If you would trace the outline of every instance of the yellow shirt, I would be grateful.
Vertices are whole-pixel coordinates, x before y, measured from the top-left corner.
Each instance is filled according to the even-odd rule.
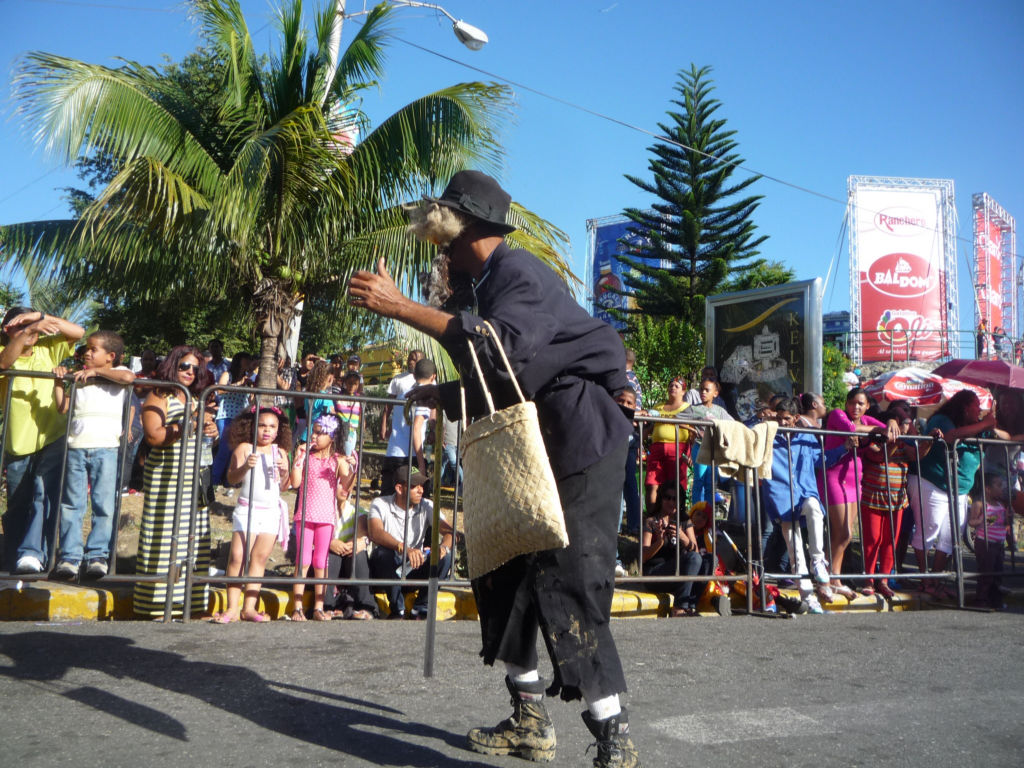
[[[651,435],[651,441],[654,443],[674,443],[678,433],[678,439],[680,443],[685,443],[689,441],[690,437],[689,431],[684,427],[674,427],[673,425],[661,423],[655,423]],[[689,404],[684,402],[680,408],[673,410],[668,410],[664,404],[656,409],[657,415],[664,418],[672,418],[678,416],[689,407]]]
[[[52,379],[28,377],[3,377],[0,386],[0,396],[6,398],[7,387],[11,386],[10,416],[5,450],[11,455],[22,456],[34,453],[64,436],[66,429],[66,417],[58,413],[54,399],[54,384]],[[12,366],[13,370],[49,372],[73,354],[73,345],[62,335],[40,338],[28,356],[19,356]]]

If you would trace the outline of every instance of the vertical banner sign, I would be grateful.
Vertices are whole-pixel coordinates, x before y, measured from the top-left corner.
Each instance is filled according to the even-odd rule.
[[[768,400],[775,393],[821,392],[822,347],[820,279],[709,297],[706,303],[706,332],[709,363],[718,368],[721,380],[735,388],[737,414],[744,420],[754,417],[756,402]]]
[[[628,250],[650,244],[646,237],[629,232],[630,227],[635,226],[632,221],[622,217],[594,225],[593,250],[590,273],[588,277],[590,287],[593,292],[593,316],[608,323],[621,332],[625,330],[626,324],[612,316],[609,310],[614,309],[630,310],[637,308],[635,299],[630,293],[625,277],[632,274],[631,268],[619,259],[622,254],[630,255]],[[632,257],[637,261],[650,266],[668,268],[669,264],[660,260],[643,257]],[[618,291],[628,291],[624,295]]]
[[[997,220],[987,217],[985,209],[975,209],[974,235],[976,262],[976,289],[977,309],[989,332],[999,332],[1005,326],[1002,309],[1002,230]]]
[[[860,285],[860,317],[854,319],[862,334],[862,361],[915,359],[920,360],[938,359],[942,353],[941,335],[944,313],[944,253],[940,190],[924,188],[866,188],[857,186],[851,191],[857,242],[856,258]]]
[[[609,309],[623,309],[628,307],[629,297],[615,292],[625,289],[625,275],[629,269],[617,258],[622,249],[619,240],[627,236],[627,229],[631,222],[623,221],[596,226],[593,265],[590,283],[594,297],[594,316],[610,324],[619,331],[625,330],[625,323],[610,314]]]

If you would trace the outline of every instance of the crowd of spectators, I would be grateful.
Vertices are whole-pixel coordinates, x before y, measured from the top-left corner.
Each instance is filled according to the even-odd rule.
[[[997,406],[984,414],[976,393],[963,389],[929,415],[905,402],[876,403],[861,386],[854,370],[843,407],[828,410],[820,393],[778,394],[759,401],[756,416],[744,423],[749,427],[773,421],[778,427],[772,446],[772,473],[754,489],[714,471],[697,460],[700,443],[723,431],[719,424],[738,419],[712,366],[690,377],[696,386],[688,391],[682,376],[669,381],[667,403],[634,411],[646,449],[644,471],[648,492],[637,570],[644,576],[706,576],[713,571],[697,555],[692,533],[692,505],[719,506],[719,525],[743,537],[745,525],[756,526],[754,554],[767,574],[788,585],[791,573],[802,599],[800,609],[818,613],[838,595],[850,601],[860,595],[893,599],[895,580],[909,576],[918,589],[937,599],[956,597],[948,572],[950,555],[959,541],[976,548],[978,577],[974,602],[985,607],[1001,606],[1000,579],[1006,539],[1011,533],[1014,504],[1024,514],[1018,465],[1024,433],[1024,404],[1020,390],[994,388]],[[674,597],[672,616],[690,616],[695,598],[688,581],[668,585]],[[759,497],[760,519],[750,519],[752,489]],[[976,438],[1008,442],[991,444],[985,451]],[[860,545],[850,562],[856,532]],[[622,504],[628,508],[628,488]]]
[[[359,507],[354,490],[362,450],[364,413],[358,397],[364,394],[359,355],[304,356],[297,367],[279,355],[276,388],[281,391],[270,400],[259,400],[246,390],[255,387],[259,358],[244,351],[225,358],[222,342],[214,338],[205,349],[187,345],[175,347],[162,356],[147,348],[129,360],[118,334],[100,330],[84,340],[81,326],[26,307],[13,307],[2,320],[0,368],[41,374],[3,377],[2,387],[11,389],[4,452],[7,489],[2,570],[26,576],[45,575],[59,580],[102,579],[112,565],[118,495],[143,494],[132,605],[138,617],[161,617],[165,612],[168,573],[173,572],[172,613],[180,616],[186,603],[192,616],[204,616],[210,603],[208,585],[196,582],[186,595],[184,570],[208,574],[213,560],[209,508],[216,492],[234,501],[227,577],[251,579],[250,583],[230,582],[226,609],[212,618],[219,623],[269,620],[258,608],[259,583],[275,543],[294,553],[295,575],[337,578],[423,579],[428,575],[432,505],[424,496],[429,459],[425,447],[433,409],[386,409],[379,427],[387,445],[379,494],[368,509]],[[304,610],[305,584],[297,582],[289,612],[291,620],[372,619],[379,613],[368,586],[313,586],[312,610]],[[387,387],[387,395],[400,400],[413,385],[433,382],[437,368],[417,349],[408,355],[407,366]],[[447,577],[452,566],[454,530],[441,516],[440,576]],[[392,619],[405,616],[403,588],[387,589]],[[418,590],[409,618],[425,618],[426,590]],[[199,408],[199,395],[213,384],[221,385],[204,405]],[[294,511],[281,495],[290,488],[297,491]],[[183,441],[187,426],[202,439]],[[198,465],[199,483],[190,482]],[[302,391],[323,396],[296,397]]]
[[[15,307],[3,319],[0,368],[46,375],[3,378],[11,393],[4,450],[8,500],[4,521],[3,570],[58,579],[103,578],[111,565],[117,493],[144,493],[133,604],[138,616],[162,616],[165,608],[168,572],[186,565],[207,574],[213,558],[208,507],[215,490],[235,502],[227,576],[252,580],[229,585],[227,608],[214,619],[222,623],[268,620],[258,609],[259,582],[275,542],[294,553],[295,576],[335,579],[423,579],[429,574],[430,527],[428,424],[438,416],[430,408],[384,408],[378,431],[384,448],[377,496],[367,510],[359,507],[355,485],[367,440],[359,355],[303,356],[298,366],[279,356],[275,398],[260,403],[246,389],[255,385],[259,359],[243,351],[227,359],[219,339],[202,348],[178,345],[161,357],[148,348],[126,366],[122,339],[108,330],[91,334],[75,356],[83,328],[25,307]],[[843,407],[828,411],[821,395],[781,393],[761,403],[747,427],[771,421],[779,427],[771,447],[772,474],[754,490],[698,461],[702,441],[716,440],[716,424],[739,419],[715,368],[668,381],[666,401],[646,408],[632,353],[627,351],[627,387],[617,400],[636,419],[627,457],[621,526],[636,542],[641,575],[669,577],[673,616],[693,616],[704,583],[691,578],[713,575],[710,523],[759,526],[755,552],[768,574],[791,574],[807,609],[815,613],[836,596],[875,595],[890,599],[912,548],[922,590],[939,599],[953,595],[944,574],[958,541],[975,541],[978,568],[977,603],[996,607],[1001,600],[999,574],[1019,489],[1017,444],[981,446],[975,438],[1024,441],[1024,405],[1017,390],[997,391],[997,407],[984,415],[976,394],[961,391],[925,420],[908,403],[890,403],[885,412],[852,380]],[[367,585],[314,585],[312,611],[304,610],[305,584],[297,581],[288,613],[292,621],[377,618],[378,603]],[[415,349],[385,392],[400,401],[412,387],[436,381],[436,366]],[[453,486],[461,481],[457,423],[444,424],[442,481]],[[174,612],[206,613],[208,586],[195,583],[188,595],[181,578],[172,585]],[[442,515],[438,557],[442,579],[452,572],[455,531]],[[406,616],[403,586],[386,588],[391,619]],[[419,589],[407,618],[425,618],[426,592]],[[198,396],[214,382],[225,387],[199,409]],[[861,563],[848,563],[855,530],[859,532]],[[187,422],[204,439],[181,444]],[[698,505],[702,531],[695,531],[691,505]],[[201,479],[196,490],[188,479],[198,464]],[[298,491],[293,509],[280,494]],[[620,559],[617,576],[628,574]]]

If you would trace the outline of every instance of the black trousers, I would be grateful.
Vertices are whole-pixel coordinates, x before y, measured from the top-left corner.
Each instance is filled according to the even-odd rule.
[[[548,695],[559,693],[566,701],[583,697],[590,701],[626,691],[625,678],[609,625],[612,598],[620,505],[628,441],[624,440],[605,457],[580,472],[560,479],[557,484],[570,542],[567,548],[522,555],[472,582],[480,619],[483,645],[481,655],[487,665],[497,660],[529,669],[537,668],[537,634],[541,632],[554,669],[554,680]]]
[[[367,610],[376,617],[379,612],[377,604],[368,585],[329,585],[326,590],[325,607],[340,610],[350,609],[355,610]],[[367,552],[363,550],[354,555],[342,556],[329,553],[326,578],[350,578],[354,575],[357,579],[370,579]]]

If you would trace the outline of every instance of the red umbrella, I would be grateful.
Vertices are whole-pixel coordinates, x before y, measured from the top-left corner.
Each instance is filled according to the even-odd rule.
[[[987,389],[940,376],[919,368],[910,367],[881,374],[863,385],[866,392],[875,399],[888,401],[905,400],[912,406],[938,405],[952,397],[958,390],[969,389],[976,392],[984,410],[990,409],[992,402],[991,395]]]
[[[997,385],[1020,389],[1024,389],[1024,368],[1006,362],[1002,360],[954,359],[941,365],[932,372],[936,375],[987,387]]]

